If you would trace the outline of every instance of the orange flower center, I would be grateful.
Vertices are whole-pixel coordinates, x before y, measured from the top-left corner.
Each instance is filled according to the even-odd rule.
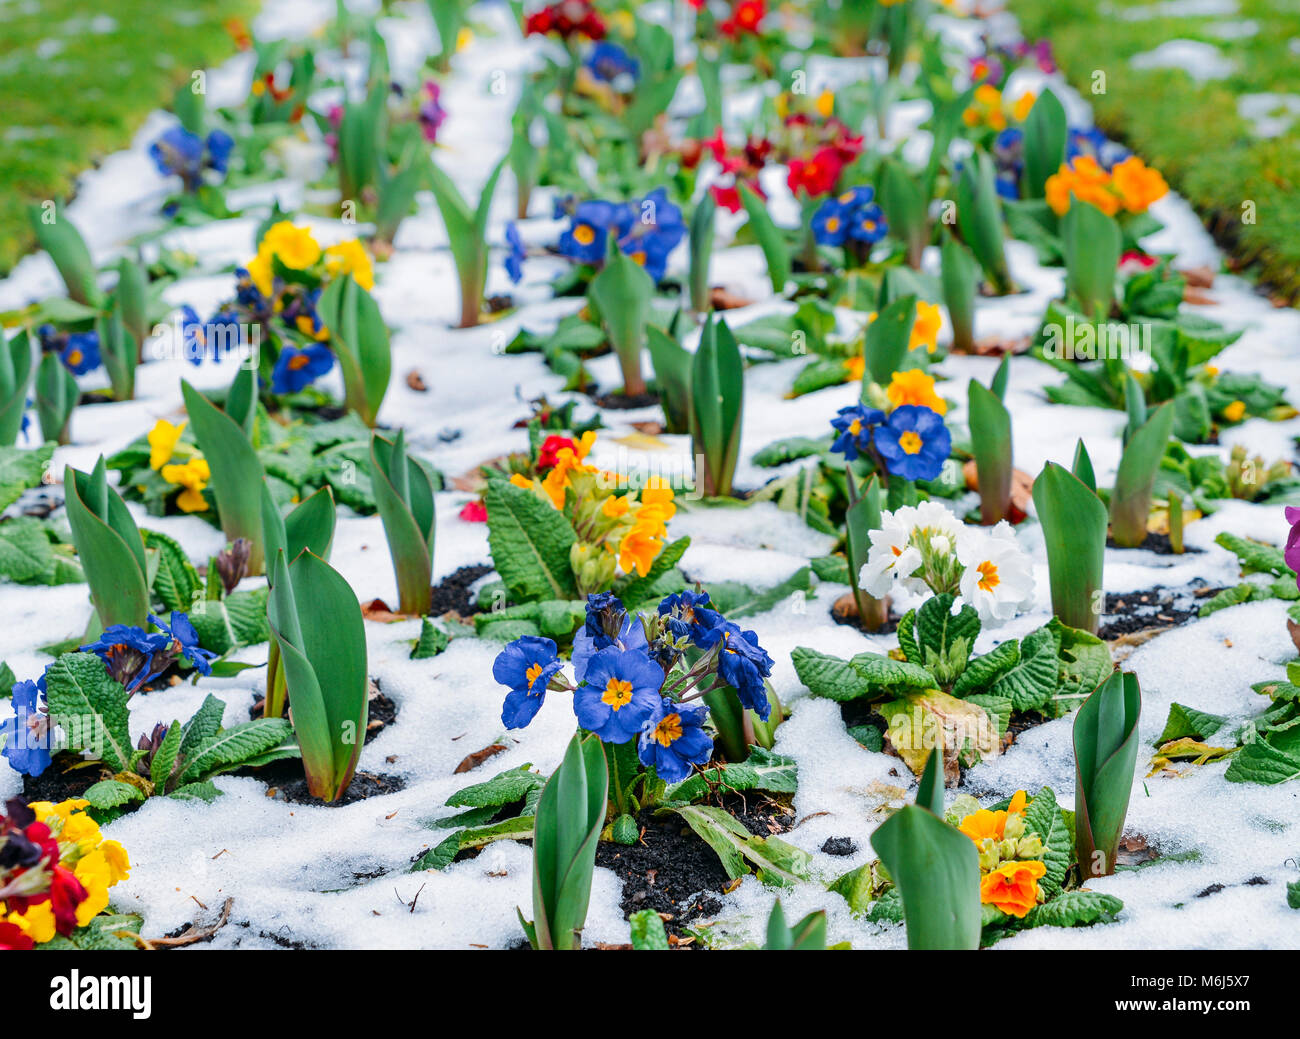
[[[654,738],[662,747],[668,747],[682,736],[682,728],[680,715],[675,712],[664,717],[657,725],[654,732]]]
[[[542,673],[544,669],[540,663],[535,663],[527,668],[525,675],[528,681],[528,687],[531,690],[537,679]]]
[[[977,585],[982,591],[990,592],[1000,584],[1000,579],[996,565],[987,560],[980,563],[976,569],[981,575]]]
[[[911,455],[917,454],[923,448],[923,442],[921,437],[916,433],[912,431],[907,431],[902,434],[899,439],[899,445],[906,454]]]
[[[616,712],[631,701],[633,692],[632,682],[612,677],[608,682],[605,691],[600,698]]]
[[[593,228],[585,224],[580,224],[574,228],[573,234],[576,241],[583,245],[589,245],[595,240],[595,233]]]

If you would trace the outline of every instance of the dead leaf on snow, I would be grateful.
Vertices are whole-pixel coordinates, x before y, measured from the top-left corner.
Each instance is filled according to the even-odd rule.
[[[461,774],[473,770],[492,757],[505,751],[507,747],[503,744],[493,744],[466,756],[456,767],[453,774]]]

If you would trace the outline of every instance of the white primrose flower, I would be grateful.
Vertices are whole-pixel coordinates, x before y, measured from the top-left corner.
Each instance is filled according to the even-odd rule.
[[[893,512],[883,512],[881,529],[870,531],[871,547],[859,578],[860,588],[878,599],[890,593],[896,583],[913,593],[922,594],[929,588],[923,575],[912,576],[926,565],[927,556],[932,558],[950,556],[962,530],[962,524],[949,510],[936,502],[926,501],[917,506],[904,506]]]
[[[1030,557],[1021,549],[1010,525],[1004,520],[986,532],[969,531],[958,541],[957,555],[964,568],[960,581],[961,600],[974,608],[984,623],[999,623],[1012,619],[1017,613],[1031,605],[1034,597],[1034,582]]]

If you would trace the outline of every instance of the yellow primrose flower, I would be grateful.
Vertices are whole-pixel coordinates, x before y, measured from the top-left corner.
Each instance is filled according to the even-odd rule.
[[[258,249],[256,256],[246,266],[249,277],[256,289],[265,297],[270,297],[273,289],[274,274],[272,264],[272,251],[263,243]]]
[[[368,291],[373,290],[374,278],[373,266],[369,255],[360,241],[354,238],[329,247],[325,251],[326,270],[330,277],[336,277],[349,273],[360,286]]]
[[[1017,122],[1024,122],[1027,118],[1036,100],[1035,92],[1027,91],[1018,98],[1014,103],[1012,107],[1012,112],[1013,116]]]
[[[648,481],[640,496],[643,506],[653,506],[663,509],[664,520],[670,520],[675,515],[674,492],[659,476],[652,476]]]
[[[38,819],[54,829],[56,820],[61,824],[67,821],[73,813],[81,810],[89,806],[89,801],[84,799],[68,799],[56,804],[46,801],[29,803],[29,808],[37,815]]]
[[[627,514],[629,508],[628,495],[617,495],[607,499],[602,506],[601,512],[605,517],[616,519],[620,518]]]
[[[100,844],[98,851],[103,854],[109,869],[110,877],[109,885],[113,886],[122,880],[129,878],[131,866],[128,855],[123,845],[114,840],[105,840]]]
[[[928,354],[933,354],[937,348],[937,337],[942,323],[940,306],[918,299],[916,317],[911,331],[908,348],[909,352],[923,346]]]
[[[286,267],[296,270],[304,270],[315,264],[321,257],[321,248],[312,235],[309,229],[296,226],[290,221],[280,221],[267,230],[258,251],[265,247]]]
[[[74,870],[75,876],[85,889],[87,896],[76,908],[76,919],[78,926],[86,926],[94,917],[107,908],[109,901],[108,889],[111,882],[111,872],[106,858],[98,849],[78,860]]]
[[[468,27],[462,27],[457,35],[456,48],[456,52],[460,52],[469,46],[472,42],[474,38],[473,33]]]
[[[915,405],[930,408],[940,415],[945,415],[948,403],[934,391],[935,379],[917,368],[905,371],[893,373],[890,384],[885,391],[889,400],[895,407],[906,405]]]
[[[513,473],[510,478],[510,483],[522,489],[529,490],[533,489],[533,481],[519,473]]]
[[[1036,905],[1038,896],[1038,882],[1046,873],[1044,862],[1031,860],[1007,862],[982,877],[980,886],[981,902],[992,905],[1011,916],[1022,918]]]
[[[1224,418],[1230,422],[1240,422],[1244,415],[1246,410],[1246,405],[1244,401],[1238,399],[1233,401],[1224,408],[1222,413]]]
[[[642,577],[647,575],[654,560],[662,547],[662,541],[640,525],[636,525],[623,538],[619,546],[619,564],[625,573],[630,574],[636,570]]]
[[[210,469],[205,459],[197,455],[183,465],[167,465],[162,468],[161,475],[170,483],[178,484],[186,489],[177,497],[177,504],[184,512],[197,512],[206,511],[208,507],[206,499],[201,494],[210,478]]]
[[[821,117],[828,120],[833,114],[835,103],[835,95],[831,90],[827,89],[821,92],[816,100],[816,110]]]
[[[6,921],[17,926],[37,944],[48,942],[54,938],[56,931],[56,925],[51,902],[47,900],[41,903],[30,905],[24,913],[12,912],[8,916]]]
[[[174,424],[164,419],[159,419],[147,437],[150,448],[150,469],[158,470],[171,459],[185,427],[186,423]]]
[[[857,381],[862,379],[865,371],[865,358],[861,355],[855,355],[843,361],[846,369],[846,376],[845,381]]]

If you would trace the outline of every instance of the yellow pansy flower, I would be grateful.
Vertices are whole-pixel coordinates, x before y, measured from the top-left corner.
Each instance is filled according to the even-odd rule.
[[[940,306],[918,299],[916,306],[916,317],[910,334],[908,350],[911,351],[923,346],[928,354],[933,354],[937,348],[937,338],[942,322]]]
[[[174,424],[164,419],[159,419],[147,437],[150,448],[150,469],[158,470],[171,459],[185,427],[185,422]]]
[[[269,298],[273,290],[274,273],[272,263],[272,251],[263,243],[259,248],[255,257],[246,266],[249,277],[253,284],[262,295]]]
[[[329,247],[325,251],[326,270],[330,277],[336,277],[349,273],[360,286],[368,291],[373,290],[374,278],[373,266],[369,255],[360,241],[354,238]]]
[[[262,240],[259,253],[266,248],[286,267],[296,270],[303,270],[315,264],[322,255],[321,248],[312,235],[309,229],[296,226],[290,221],[280,221],[269,228]]]
[[[890,383],[886,390],[887,397],[894,406],[915,405],[930,408],[940,415],[945,415],[948,403],[934,391],[935,379],[917,368],[905,371],[893,373]]]
[[[17,926],[37,944],[48,942],[54,938],[56,931],[56,925],[51,902],[48,900],[38,904],[30,905],[24,913],[12,912],[8,916],[6,921]]]
[[[197,512],[206,511],[208,507],[207,501],[201,494],[210,478],[210,469],[205,459],[197,455],[182,465],[167,465],[162,468],[161,475],[170,483],[178,484],[186,489],[177,497],[177,504],[184,512]]]

